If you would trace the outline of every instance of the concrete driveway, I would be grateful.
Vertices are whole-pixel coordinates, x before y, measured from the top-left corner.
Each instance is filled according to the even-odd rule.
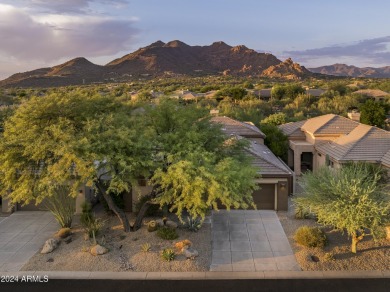
[[[212,215],[212,259],[210,271],[267,271],[271,270],[290,271],[300,271],[301,269],[297,263],[293,252],[275,211],[261,210],[221,210],[218,212],[214,211]]]
[[[22,266],[38,251],[41,249],[45,241],[50,237],[59,229],[59,226],[50,212],[38,211],[22,211],[14,213],[8,217],[1,217],[0,224],[0,271],[9,272],[19,271]]]

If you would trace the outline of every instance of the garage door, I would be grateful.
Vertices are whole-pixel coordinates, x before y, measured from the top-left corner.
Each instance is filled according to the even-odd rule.
[[[275,208],[275,184],[260,184],[260,189],[253,192],[253,198],[255,205],[256,203],[257,209],[268,210],[274,210]]]

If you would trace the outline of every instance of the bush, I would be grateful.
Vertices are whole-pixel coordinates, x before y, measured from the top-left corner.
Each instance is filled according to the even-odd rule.
[[[58,186],[54,188],[53,194],[46,199],[44,205],[54,216],[56,220],[62,228],[70,228],[72,223],[73,216],[75,212],[75,198],[70,196],[70,188],[67,186]]]
[[[303,246],[308,247],[323,247],[325,246],[327,242],[327,238],[324,232],[320,229],[316,227],[301,226],[295,233],[294,238],[297,243]]]
[[[144,215],[148,217],[155,216],[156,216],[160,214],[161,213],[160,206],[157,204],[151,204]],[[145,202],[151,199],[152,198],[148,195],[144,196],[142,196],[138,201],[135,206],[135,211],[138,215],[138,213],[142,207]]]
[[[175,259],[175,253],[173,249],[167,248],[162,251],[161,255],[164,260],[169,262]]]
[[[158,236],[163,239],[169,240],[173,240],[178,238],[179,237],[176,231],[176,229],[171,228],[167,227],[163,227],[157,230],[157,236]]]
[[[96,236],[104,225],[104,222],[99,219],[95,218],[92,212],[92,210],[91,205],[85,202],[84,202],[82,206],[82,213],[80,218],[80,222],[81,224],[84,228],[89,237],[94,239],[95,245],[96,243]]]
[[[197,232],[201,227],[202,226],[202,222],[200,218],[195,218],[195,219],[189,216],[187,218],[187,224],[186,222],[185,227],[189,230],[193,232]]]
[[[151,249],[151,245],[149,243],[145,243],[141,245],[141,250],[146,253],[147,251],[148,253]]]

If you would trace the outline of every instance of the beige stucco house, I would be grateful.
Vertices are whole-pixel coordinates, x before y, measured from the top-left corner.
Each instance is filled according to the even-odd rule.
[[[293,194],[293,172],[282,160],[274,155],[268,147],[264,145],[265,134],[259,129],[251,123],[241,122],[228,117],[216,116],[218,117],[213,117],[211,121],[221,124],[223,132],[230,136],[233,135],[248,139],[250,143],[248,150],[248,154],[252,156],[254,165],[259,167],[259,171],[260,177],[257,182],[261,188],[258,190],[254,191],[253,196],[254,201],[258,209],[283,210],[288,210],[288,195]]]
[[[381,165],[388,169],[390,175],[390,132],[378,128],[373,126],[368,126],[344,117],[332,114],[325,115],[298,122],[284,124],[278,127],[288,136],[289,141],[288,166],[298,175],[307,170],[315,171],[320,167],[326,165],[337,168],[342,166],[343,163],[356,161],[373,163]]]

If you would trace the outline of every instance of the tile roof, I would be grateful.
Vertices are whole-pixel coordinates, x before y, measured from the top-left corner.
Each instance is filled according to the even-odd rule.
[[[253,124],[245,123],[223,116],[212,117],[210,121],[215,122],[221,124],[222,124],[223,128],[221,129],[226,133],[230,135],[239,135],[243,137],[251,137],[255,138],[256,137],[265,138],[265,134],[259,129],[255,126]]]
[[[284,132],[283,133],[289,137],[300,137],[305,138],[305,134],[304,133],[301,129],[302,125],[307,121],[299,121],[297,122],[292,122],[280,125],[279,128],[280,129]]]
[[[260,167],[260,174],[288,175],[292,175],[292,170],[289,169],[279,158],[274,155],[268,147],[262,144],[258,144],[254,141],[250,141],[250,146],[248,150],[254,158],[253,165]]]
[[[381,163],[382,161],[382,164],[388,167],[390,167],[390,149],[382,158]]]
[[[300,135],[298,130],[304,131],[309,133],[315,136],[320,135],[346,135],[348,134],[359,125],[359,123],[344,117],[332,114],[328,114],[306,120],[292,123],[285,124],[278,127],[289,137]]]
[[[390,94],[384,91],[377,89],[361,89],[363,90],[359,90],[352,93],[354,94],[358,94],[366,96],[375,97],[382,97],[390,95]]]
[[[325,153],[338,161],[366,161],[387,162],[390,166],[390,132],[374,127],[362,124],[358,125],[352,132],[333,141],[317,145],[316,148],[319,152]]]

